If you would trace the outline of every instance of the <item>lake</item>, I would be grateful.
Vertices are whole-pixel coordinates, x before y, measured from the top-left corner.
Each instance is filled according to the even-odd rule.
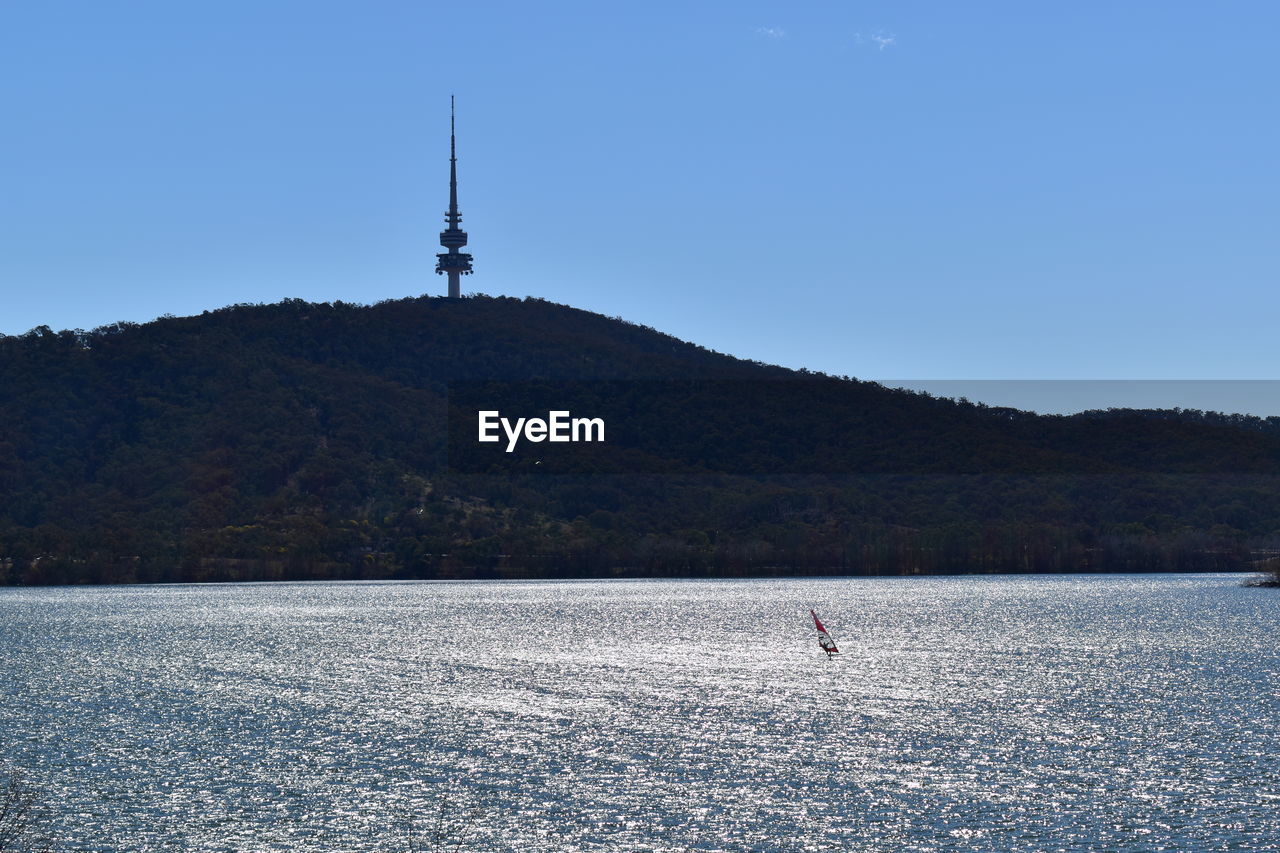
[[[455,849],[477,851],[1192,851],[1269,849],[1280,842],[1280,590],[1242,588],[1240,575],[1047,576],[697,581],[335,583],[0,589],[0,762],[19,768],[44,795],[48,824],[68,849],[92,851],[377,851]],[[829,662],[817,645],[808,609],[815,608],[843,652]]]

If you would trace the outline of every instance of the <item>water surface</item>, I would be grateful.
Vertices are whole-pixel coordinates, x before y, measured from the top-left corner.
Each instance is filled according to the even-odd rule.
[[[465,850],[618,851],[1052,851],[1259,850],[1280,847],[1279,591],[1241,588],[1239,575],[973,577],[829,580],[276,584],[0,590],[0,760],[21,767],[45,791],[53,828],[69,849],[99,851],[300,851],[445,849],[437,835]],[[820,653],[807,612],[816,607],[843,651],[833,662]]]

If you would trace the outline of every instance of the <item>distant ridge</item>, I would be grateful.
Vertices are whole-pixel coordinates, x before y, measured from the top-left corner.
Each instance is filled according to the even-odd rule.
[[[74,333],[41,328],[0,339],[0,577],[7,584],[364,577],[526,576],[1240,569],[1280,547],[1280,432],[1276,421],[1196,412],[1115,411],[1054,418],[963,403],[734,358],[641,326],[537,299],[422,297],[363,306],[290,300]],[[669,412],[670,398],[630,399],[636,417],[654,417],[660,457],[682,474],[461,474],[446,465],[446,398],[450,382],[490,379],[513,381],[731,381],[753,391],[713,402],[692,392]],[[772,382],[805,381],[798,397],[766,393]]]

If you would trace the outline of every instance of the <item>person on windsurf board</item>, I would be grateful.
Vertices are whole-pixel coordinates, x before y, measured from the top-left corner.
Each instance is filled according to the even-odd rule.
[[[818,635],[818,645],[826,652],[828,659],[839,652],[838,648],[817,616],[815,611],[811,609],[810,614],[813,619]]]

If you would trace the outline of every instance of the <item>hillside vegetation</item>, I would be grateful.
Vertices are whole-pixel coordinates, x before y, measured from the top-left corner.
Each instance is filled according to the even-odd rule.
[[[77,332],[34,331],[0,339],[0,583],[58,583],[333,578],[1180,570],[1242,569],[1280,547],[1280,420],[1184,411],[1111,411],[1056,418],[985,407],[731,358],[637,325],[538,300],[478,297],[464,300],[416,298],[365,306],[289,301]],[[550,399],[587,414],[593,403],[607,412],[614,441],[554,457],[496,457],[492,470],[449,456],[450,384],[502,379],[524,406]]]

